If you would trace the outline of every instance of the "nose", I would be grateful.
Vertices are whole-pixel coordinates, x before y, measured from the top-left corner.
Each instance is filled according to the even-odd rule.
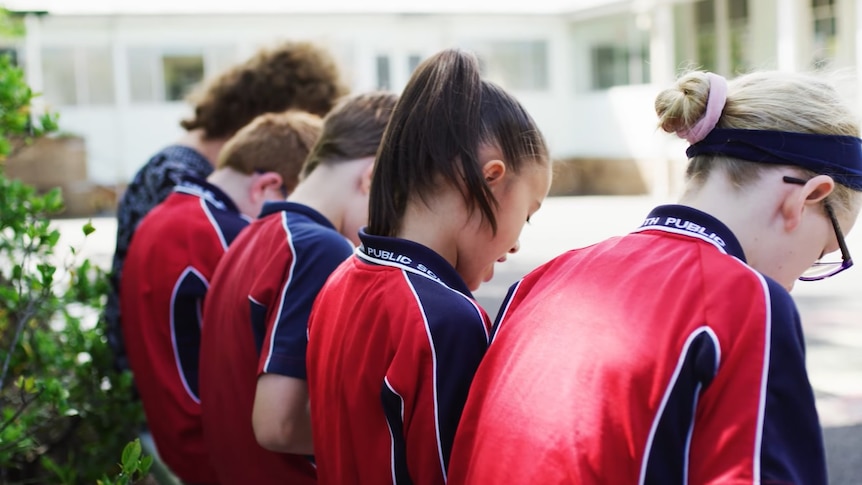
[[[516,241],[514,245],[509,251],[510,254],[513,254],[519,251],[520,247],[520,240]]]

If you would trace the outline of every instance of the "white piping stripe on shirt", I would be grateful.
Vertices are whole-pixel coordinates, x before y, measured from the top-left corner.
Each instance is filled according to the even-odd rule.
[[[715,368],[717,371],[720,360],[720,349],[718,341],[713,331],[708,326],[702,326],[695,329],[687,338],[679,355],[678,361],[670,380],[667,385],[661,402],[652,423],[642,458],[641,469],[638,484],[643,485],[645,481],[648,463],[653,443],[658,426],[668,401],[681,371],[691,345],[696,338],[705,332],[715,342],[717,355]]]
[[[360,258],[375,264],[393,267],[421,275],[437,282],[446,285],[439,278],[435,277],[411,267],[398,263],[372,257],[364,253],[359,247],[355,249],[356,256]]]
[[[285,303],[287,290],[291,283],[293,278],[294,271],[298,257],[293,244],[291,231],[288,226],[287,215],[284,211],[281,215],[282,224],[290,250],[292,258],[287,278],[282,289],[279,304],[270,338],[267,357],[263,369],[264,373],[268,372],[272,356],[274,345],[282,311]]]
[[[486,341],[489,340],[489,336],[482,310],[473,299],[457,290],[452,288],[440,279],[406,265],[394,262],[379,259],[369,256],[357,248],[355,251],[357,256],[367,261],[377,264],[396,268],[426,277],[440,284],[447,289],[455,293],[469,302],[476,311],[481,323],[486,336]]]
[[[391,451],[390,464],[392,476],[392,481],[393,485],[397,485],[397,479],[395,459],[395,434],[387,418],[387,426],[389,430],[391,441]],[[384,377],[384,383],[391,392],[399,398],[401,405],[401,416],[402,426],[403,428],[404,416],[404,399],[393,387],[389,381],[388,377]]]
[[[224,235],[214,216],[207,205],[207,200],[201,197],[200,202],[201,206],[205,213],[207,217],[217,234],[222,245],[224,251],[226,251],[228,247],[228,244]]]
[[[763,428],[765,416],[765,409],[768,379],[769,375],[769,367],[771,356],[771,296],[767,282],[761,274],[746,264],[745,265],[748,269],[757,276],[763,289],[765,301],[765,334],[764,336],[763,367],[761,371],[761,384],[758,408],[758,412],[753,461],[753,478],[755,483],[760,483],[761,477],[761,453],[763,434]]]
[[[495,340],[500,331],[509,309],[523,281],[523,278],[517,282],[508,299],[505,303],[505,307],[502,308],[500,315],[498,319],[498,323],[496,329],[494,329],[493,338]]]
[[[682,230],[664,226],[644,226],[630,232],[635,233],[650,230],[656,230],[693,237],[707,242],[713,245],[721,251],[722,253],[727,254],[727,250],[715,241],[692,231]]]
[[[443,456],[438,411],[438,391],[437,358],[436,351],[425,311],[420,299],[406,271],[401,271],[415,299],[421,313],[432,356],[432,366],[433,392],[435,427],[438,455],[440,461],[441,471],[444,483],[447,483],[447,473]]]
[[[178,345],[176,339],[175,304],[178,291],[181,285],[189,273],[195,274],[205,286],[208,290],[209,283],[203,275],[193,267],[190,266],[185,269],[177,280],[172,290],[170,305],[170,333],[176,368],[184,388],[188,395],[192,398],[195,403],[200,404],[200,400],[192,391],[185,377],[179,355]],[[198,323],[200,326],[200,319]]]
[[[702,383],[698,383],[695,389],[693,402],[691,411],[692,415],[687,433],[684,451],[683,462],[683,485],[688,485],[689,481],[690,456],[691,444],[696,418],[697,407],[699,400],[699,395],[702,388]]]

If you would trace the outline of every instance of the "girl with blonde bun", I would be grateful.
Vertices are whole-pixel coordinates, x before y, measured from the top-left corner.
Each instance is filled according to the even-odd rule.
[[[745,75],[730,82],[712,73],[690,72],[658,95],[655,105],[660,127],[689,141],[686,191],[678,204],[656,207],[632,233],[565,254],[542,266],[513,286],[503,305],[489,351],[476,374],[453,447],[449,483],[636,484],[827,484],[824,449],[812,390],[805,367],[804,341],[798,313],[789,292],[797,279],[816,280],[835,275],[853,264],[843,239],[858,217],[862,187],[862,147],[857,120],[826,81],[809,75],[768,72]]]

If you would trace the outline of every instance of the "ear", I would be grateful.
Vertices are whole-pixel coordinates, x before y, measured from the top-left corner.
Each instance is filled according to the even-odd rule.
[[[835,187],[835,182],[831,177],[824,175],[817,175],[809,180],[803,185],[790,190],[786,195],[781,207],[781,211],[784,218],[786,230],[791,231],[800,224],[804,210],[812,208],[822,202],[826,197],[832,193]]]
[[[488,185],[493,186],[500,182],[504,177],[506,173],[506,166],[504,162],[498,159],[494,159],[485,163],[482,168],[483,177]]]
[[[271,189],[277,192],[280,192],[283,185],[283,180],[280,174],[273,172],[265,172],[253,178],[250,190],[251,201],[258,202],[267,198],[267,193]]]
[[[364,195],[368,195],[370,192],[371,183],[374,169],[375,165],[374,158],[367,158],[367,164],[362,170],[360,177],[360,184],[359,188],[361,193]]]

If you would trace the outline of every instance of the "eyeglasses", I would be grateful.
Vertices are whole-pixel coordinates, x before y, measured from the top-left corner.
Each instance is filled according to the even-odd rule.
[[[831,205],[824,199],[824,207],[832,224],[840,250],[842,261],[838,262],[825,262],[817,261],[798,278],[802,281],[815,281],[825,279],[841,272],[851,267],[853,263],[838,221]],[[808,181],[788,176],[784,176],[783,181],[790,184],[803,185]]]

